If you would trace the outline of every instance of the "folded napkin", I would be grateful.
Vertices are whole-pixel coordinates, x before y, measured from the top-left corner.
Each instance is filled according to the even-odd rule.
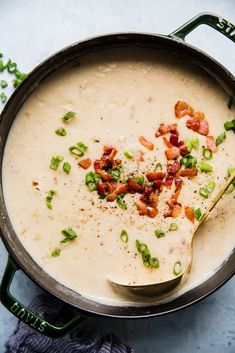
[[[74,331],[62,338],[54,339],[46,337],[36,331],[33,330],[22,322],[18,322],[17,326],[14,332],[10,337],[6,345],[6,353],[134,353],[133,349],[121,343],[118,338],[111,334],[104,337],[99,333],[95,331],[91,331],[80,329]],[[45,320],[59,326],[67,322],[69,317],[71,318],[76,311],[71,307],[54,297],[47,294],[40,294],[34,299],[29,308]]]

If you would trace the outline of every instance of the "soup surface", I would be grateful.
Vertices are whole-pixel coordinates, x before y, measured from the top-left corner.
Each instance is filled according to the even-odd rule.
[[[3,183],[6,206],[16,233],[26,249],[37,263],[57,281],[91,299],[108,304],[120,305],[156,301],[156,299],[127,298],[116,292],[110,284],[108,278],[124,283],[137,284],[154,283],[172,278],[184,270],[188,260],[192,232],[199,218],[218,191],[228,174],[227,168],[235,167],[235,137],[233,131],[226,131],[226,137],[213,153],[204,150],[211,143],[214,151],[214,140],[208,141],[204,128],[208,121],[209,131],[208,135],[216,138],[224,132],[224,123],[234,117],[234,110],[227,107],[228,97],[220,87],[204,73],[180,60],[167,58],[147,49],[113,49],[83,57],[76,65],[72,64],[57,71],[36,88],[19,112],[11,128],[5,149],[3,164]],[[235,244],[235,192],[225,195],[197,235],[195,241],[193,265],[189,280],[173,295],[178,295],[208,278],[233,251]],[[165,134],[159,124],[178,124]],[[185,175],[180,171],[191,168],[198,175]],[[177,106],[180,114],[186,109],[185,117],[177,118]],[[168,168],[174,164],[179,169],[176,173]],[[205,172],[198,164],[202,162],[207,164]],[[199,125],[195,127],[189,121],[194,124],[197,119]],[[172,204],[172,199],[178,191],[178,195]],[[197,116],[196,111],[206,114]],[[152,193],[149,199],[148,186]],[[197,131],[202,127],[202,134]],[[121,185],[121,192],[116,191]]]

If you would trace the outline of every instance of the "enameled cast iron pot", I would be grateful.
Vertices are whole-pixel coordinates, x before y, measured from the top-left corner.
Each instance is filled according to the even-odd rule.
[[[116,318],[139,318],[156,316],[171,312],[187,306],[200,300],[215,290],[228,280],[235,272],[235,250],[222,267],[206,281],[192,290],[167,303],[159,305],[157,303],[147,306],[129,307],[125,306],[121,307],[110,306],[94,302],[83,297],[79,294],[65,287],[56,281],[40,268],[27,252],[19,240],[11,224],[4,201],[1,177],[0,190],[0,211],[1,237],[10,255],[0,288],[0,299],[2,303],[10,312],[28,325],[45,335],[53,337],[59,337],[78,327],[89,315],[99,315]],[[5,145],[10,128],[20,107],[39,83],[55,70],[66,63],[89,53],[112,47],[136,47],[151,48],[157,51],[166,52],[168,56],[181,57],[192,63],[192,67],[197,66],[204,70],[216,79],[230,96],[235,96],[235,77],[216,61],[201,51],[184,42],[185,36],[199,25],[204,24],[209,25],[235,42],[235,27],[223,18],[209,13],[204,13],[197,16],[168,36],[151,34],[133,33],[121,33],[102,36],[86,40],[72,45],[60,51],[42,63],[34,69],[12,95],[1,114],[0,135],[1,146],[0,151],[1,165]],[[62,327],[56,327],[43,320],[20,303],[10,292],[10,285],[17,269],[22,269],[32,280],[48,292],[79,309],[82,313]]]

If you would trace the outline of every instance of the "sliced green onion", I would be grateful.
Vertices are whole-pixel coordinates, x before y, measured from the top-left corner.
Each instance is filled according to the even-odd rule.
[[[52,257],[56,257],[60,256],[61,250],[59,248],[55,248],[52,252],[51,255]]]
[[[57,170],[59,166],[59,164],[63,161],[64,157],[60,155],[56,155],[58,156],[53,156],[51,160],[50,167],[50,169]]]
[[[124,200],[123,200],[125,196],[125,194],[119,194],[116,199],[116,202],[121,209],[127,209],[127,206]]]
[[[61,231],[61,232],[64,237],[64,239],[59,242],[61,243],[66,243],[75,239],[76,237],[77,239],[77,233],[70,227],[68,227],[68,228]]]
[[[119,180],[120,177],[122,172],[124,171],[124,169],[122,165],[121,165],[115,170],[109,169],[107,172],[112,175],[112,176],[114,180]]]
[[[200,220],[202,216],[202,213],[200,208],[198,208],[194,210],[194,213],[196,220]]]
[[[228,110],[229,109],[231,109],[234,102],[234,98],[231,96],[230,95],[227,103]]]
[[[123,229],[120,234],[120,238],[122,242],[127,243],[128,241],[128,235],[127,231]]]
[[[186,145],[189,152],[190,153],[192,151],[193,147],[191,141],[192,140],[187,139],[185,143],[185,145]]]
[[[6,65],[7,71],[10,73],[15,73],[15,72],[17,69],[17,64],[13,62],[10,61],[12,60],[9,60]]]
[[[192,147],[197,150],[199,149],[199,139],[197,138],[192,138],[191,141]]]
[[[157,163],[157,164],[154,169],[154,172],[161,171],[162,171],[163,168],[161,163]]]
[[[7,100],[7,97],[3,91],[0,95],[1,102],[4,104]]]
[[[150,266],[150,264],[151,256],[149,251],[147,247],[146,249],[142,251],[142,259],[145,266]]]
[[[56,134],[60,136],[66,136],[66,130],[62,127],[61,127],[56,130],[55,131]]]
[[[144,177],[145,176],[141,176],[139,177],[135,177],[136,181],[139,185],[143,185],[145,180]]]
[[[151,257],[149,261],[149,264],[151,268],[159,268],[160,264],[159,265],[159,260],[155,257]]]
[[[227,194],[232,193],[235,189],[235,188],[234,184],[230,184],[228,188],[226,189],[225,193]]]
[[[86,152],[88,148],[88,146],[86,146],[83,142],[79,142],[78,141],[77,146],[82,152]]]
[[[161,229],[157,229],[156,231],[155,229],[155,234],[157,238],[160,238],[165,236],[165,232]]]
[[[178,225],[175,223],[171,223],[169,229],[169,231],[174,231],[178,230]]]
[[[87,173],[85,177],[85,183],[87,186],[90,182],[97,183],[99,180],[100,182],[101,177],[100,174],[96,173],[95,173],[91,171],[92,172]]]
[[[231,167],[227,169],[227,174],[229,178],[233,173],[234,171],[235,173],[235,168]]]
[[[217,146],[223,143],[223,142],[226,138],[226,133],[224,132],[216,138],[216,146]]]
[[[54,190],[49,190],[46,197],[46,204],[48,209],[52,209],[52,201],[53,197],[56,193],[56,191]]]
[[[70,148],[69,146],[69,151],[74,155],[78,157],[83,157],[84,155],[84,153],[76,146],[71,146]]]
[[[235,131],[235,119],[233,119],[233,120],[225,122],[224,125],[225,130],[227,131],[231,130]]]
[[[173,271],[174,275],[177,276],[182,272],[182,265],[180,261],[178,261],[174,264]]]
[[[211,193],[214,191],[215,185],[216,185],[214,181],[210,181],[207,186],[208,187],[206,187],[208,192]]]
[[[1,80],[0,83],[1,88],[6,88],[8,86],[7,81],[3,80]]]
[[[15,77],[16,77],[13,81],[13,85],[15,88],[19,86],[19,85],[27,76],[27,74],[23,73],[19,72],[21,71],[16,70],[15,73]]]
[[[189,154],[187,154],[187,155],[181,158],[180,161],[181,165],[184,165],[186,169],[187,168],[191,168],[195,167],[197,163],[197,159],[193,156]]]
[[[62,118],[62,121],[65,122],[67,122],[74,118],[76,114],[75,112],[69,111],[71,112],[67,112]]]
[[[63,171],[67,174],[69,174],[71,169],[71,167],[70,163],[66,162],[63,164]]]
[[[148,248],[146,244],[142,243],[138,240],[136,240],[136,247],[138,251],[142,254],[142,260],[144,265],[148,267],[155,268],[159,268],[159,262],[157,258],[155,257],[151,257],[151,255]]]
[[[203,148],[202,153],[204,158],[208,160],[211,160],[213,156],[213,154],[211,150],[207,148]]]
[[[212,166],[209,165],[209,164],[201,162],[200,164],[199,162],[199,168],[201,172],[212,172],[213,170]]]
[[[202,188],[199,189],[199,193],[203,198],[207,199],[209,195],[209,194],[207,189],[202,187]]]
[[[124,154],[127,158],[132,159],[134,158],[134,155],[127,151],[124,151]]]
[[[87,184],[87,186],[90,192],[92,192],[96,190],[97,190],[97,184],[93,182],[91,182]]]

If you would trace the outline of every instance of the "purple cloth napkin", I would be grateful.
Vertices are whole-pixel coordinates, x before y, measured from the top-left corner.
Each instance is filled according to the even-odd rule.
[[[56,339],[48,338],[33,330],[22,322],[18,322],[17,326],[13,334],[9,338],[8,342],[6,344],[6,353],[134,353],[133,349],[121,343],[118,338],[111,334],[104,337],[99,332],[79,329],[74,331],[62,338]],[[69,315],[74,314],[74,309],[54,297],[47,294],[39,294],[33,301],[29,307],[31,310],[37,313],[45,320],[57,325],[61,325],[68,321]]]

